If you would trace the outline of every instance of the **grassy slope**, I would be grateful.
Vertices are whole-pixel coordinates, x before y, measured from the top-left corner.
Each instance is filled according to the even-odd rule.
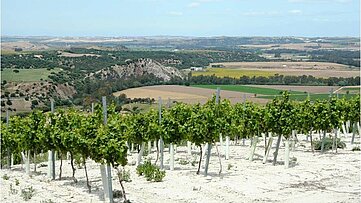
[[[266,88],[258,87],[254,87],[242,85],[191,85],[194,87],[206,88],[211,89],[217,89],[218,86],[219,88],[220,86],[221,90],[225,90],[241,92],[257,94],[268,95],[280,95],[280,91],[281,92],[283,91],[279,89]],[[304,94],[303,92],[293,91],[289,92],[292,94]]]
[[[31,82],[40,81],[40,79],[46,80],[51,73],[52,72],[59,72],[60,70],[60,68],[55,68],[51,70],[50,71],[44,68],[39,68],[41,69],[18,69],[19,71],[19,73],[17,73],[13,72],[13,69],[5,69],[2,71],[1,72],[1,81],[5,80],[9,82],[12,81],[18,81]]]

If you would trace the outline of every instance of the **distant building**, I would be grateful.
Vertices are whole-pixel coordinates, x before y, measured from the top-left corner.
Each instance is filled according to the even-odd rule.
[[[191,71],[201,71],[204,69],[201,67],[191,67],[191,69],[190,67]]]

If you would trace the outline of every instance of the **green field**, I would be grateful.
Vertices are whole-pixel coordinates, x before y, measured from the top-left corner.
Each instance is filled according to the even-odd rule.
[[[256,94],[269,95],[281,95],[279,94],[283,91],[282,90],[269,88],[256,87],[241,85],[192,85],[192,87],[206,88],[209,89],[217,89],[217,87],[220,87],[221,90],[225,90],[241,92]],[[292,91],[289,93],[294,94],[305,94],[304,92]]]
[[[42,68],[38,69],[16,69],[20,71],[18,73],[14,72],[14,69],[3,69],[1,72],[1,81],[6,80],[7,82],[16,81],[32,82],[39,81],[42,79],[44,80],[48,80],[49,79],[48,77],[51,73],[52,72],[59,72],[60,70],[60,68],[55,68],[51,70],[47,70],[46,68]]]
[[[310,100],[313,101],[318,100],[322,100],[329,99],[330,94],[310,94]],[[306,94],[299,94],[295,95],[290,95],[290,99],[293,100],[302,101],[306,99],[308,95]],[[339,94],[338,97],[341,98],[346,97],[348,99],[353,98],[351,97],[356,96],[356,94]],[[276,97],[278,97],[281,95],[274,95],[272,96],[258,96],[258,98],[273,99]],[[335,94],[334,96],[336,96]]]
[[[224,77],[239,78],[243,76],[253,77],[254,76],[259,77],[257,76],[262,76],[267,77],[275,75],[278,72],[274,71],[256,70],[245,70],[239,69],[219,68],[208,68],[204,71],[194,71],[192,72],[192,76],[200,76],[198,75],[210,76],[214,75],[218,77]]]

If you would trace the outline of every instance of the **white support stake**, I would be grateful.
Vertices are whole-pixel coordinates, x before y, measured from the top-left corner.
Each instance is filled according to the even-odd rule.
[[[254,136],[256,137],[253,138],[252,145],[249,158],[250,161],[254,161],[253,160],[254,155],[258,140],[258,137]]]
[[[174,169],[174,147],[173,143],[170,143],[170,170],[173,171]]]
[[[48,150],[48,167],[47,176],[50,180],[52,177],[52,164],[51,159],[52,155],[51,154],[51,150]]]
[[[127,150],[127,154],[130,155],[131,155],[131,151],[128,141],[126,141],[126,145],[128,149]]]
[[[159,142],[160,154],[160,169],[163,169],[164,167],[164,144],[163,139],[161,134]],[[159,124],[161,124],[162,116],[162,100],[160,96],[159,99],[159,104],[158,108],[159,112]]]
[[[148,154],[151,154],[152,150],[151,152],[151,141],[148,141]]]
[[[342,124],[342,130],[345,137],[347,137],[347,133],[346,128],[344,124]]]
[[[105,202],[107,200],[109,196],[107,176],[106,173],[106,169],[104,164],[103,164],[99,166],[101,167],[100,168],[102,181],[104,193],[104,198]]]
[[[112,183],[111,168],[110,164],[108,162],[107,167],[107,179],[108,185],[106,186],[108,186],[109,202],[109,203],[113,203],[113,198]]]
[[[13,167],[14,163],[14,157],[12,153],[11,155],[11,169]]]
[[[351,122],[348,120],[346,123],[346,127],[347,133],[350,132]]]
[[[223,144],[223,137],[221,132],[219,135],[220,149],[221,153],[224,149]]]
[[[272,135],[269,139],[267,146],[266,154],[265,155],[263,159],[263,163],[264,165],[267,161],[267,159],[269,155],[269,153],[272,147],[273,138]]]
[[[145,144],[146,143],[142,142],[140,152],[138,153],[137,166],[139,166],[141,164],[143,152],[144,152]]]
[[[187,141],[187,153],[190,157],[192,155],[191,144],[191,142],[189,141]]]
[[[28,175],[30,175],[30,150],[28,150],[26,154],[27,156],[25,163],[26,173]]]
[[[204,148],[202,156],[204,159],[205,154],[206,156],[207,150],[205,149],[208,149],[208,143],[206,143],[205,145],[204,143]]]
[[[290,152],[289,145],[289,140],[285,140],[284,144],[285,142],[285,167],[286,169],[289,168],[289,156]]]
[[[113,203],[113,199],[112,184],[111,168],[109,164],[110,163],[107,163],[106,170],[106,178],[105,182],[108,182],[105,184],[103,184],[104,189],[104,193],[106,190],[108,195],[109,201],[111,203]],[[104,125],[107,125],[107,107],[106,98],[104,95],[102,98],[103,109]]]
[[[226,141],[225,146],[226,144],[225,149],[225,159],[228,160],[229,158],[229,149],[230,137],[228,136],[226,136]]]
[[[295,151],[296,137],[296,130],[292,130],[292,143],[291,148],[293,153]]]

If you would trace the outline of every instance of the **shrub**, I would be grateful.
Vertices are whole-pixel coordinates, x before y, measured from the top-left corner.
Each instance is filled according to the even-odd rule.
[[[184,159],[180,159],[179,162],[180,165],[186,165],[190,163],[188,160]]]
[[[157,166],[150,163],[152,162],[149,161],[147,161],[143,164],[138,166],[136,170],[138,175],[142,176],[143,174],[147,181],[161,182],[165,176],[165,171],[159,170],[161,169]]]
[[[129,170],[125,171],[127,170],[122,170],[117,173],[117,174],[120,180],[127,182],[131,182],[130,173],[130,171]]]
[[[352,151],[360,151],[360,147],[358,146],[354,147],[353,146]]]
[[[14,187],[13,189],[13,186],[14,185],[10,184],[10,194],[12,194],[13,195],[18,193],[18,189],[17,191]]]
[[[6,104],[8,105],[12,105],[12,104],[11,100],[7,100]]]
[[[38,105],[38,101],[37,100],[33,100],[32,99],[31,104],[34,106]]]
[[[158,168],[157,168],[154,173],[154,181],[157,182],[161,182],[165,176],[165,174],[166,176],[165,171],[163,171]]]
[[[5,180],[9,180],[11,178],[6,174],[4,174],[2,178]]]
[[[327,137],[326,136],[325,141],[324,150],[331,150],[332,148],[333,142],[333,138]],[[315,140],[313,143],[314,149],[317,150],[321,150],[322,140],[322,139],[320,140]],[[346,146],[346,144],[339,139],[341,138],[337,138],[337,148],[339,148],[344,149]]]
[[[23,200],[27,201],[31,199],[34,195],[35,193],[35,189],[31,186],[32,187],[28,187],[21,190],[21,196],[23,199]]]

